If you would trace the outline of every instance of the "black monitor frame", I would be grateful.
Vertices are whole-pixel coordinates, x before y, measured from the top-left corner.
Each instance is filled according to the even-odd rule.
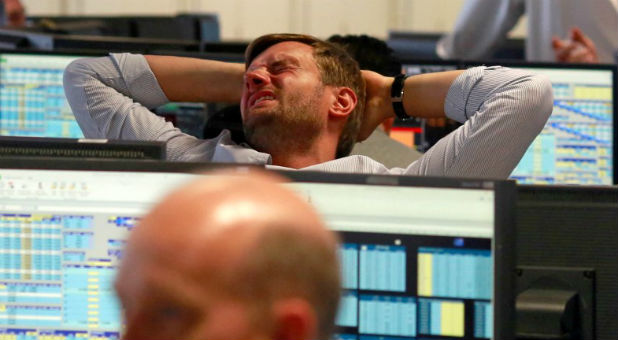
[[[401,30],[392,30],[388,32],[387,42],[390,46],[399,47],[407,42],[420,46],[424,46],[419,51],[424,59],[440,59],[436,51],[436,47],[439,41],[444,35],[440,33],[431,32],[425,33]],[[519,38],[508,38],[501,42],[492,52],[491,58],[495,60],[521,60],[525,59],[525,39]],[[399,56],[408,55],[400,51],[396,53]]]
[[[515,333],[514,314],[515,250],[515,228],[514,224],[516,189],[514,181],[477,180],[428,177],[352,174],[299,171],[271,170],[295,182],[356,184],[371,185],[435,187],[476,189],[495,189],[495,201],[494,220],[496,226],[493,245],[494,257],[493,303],[494,309],[494,339],[513,338]],[[106,171],[168,172],[177,173],[199,173],[209,170],[230,168],[240,172],[246,172],[252,169],[264,169],[262,166],[235,164],[192,163],[165,162],[147,160],[131,161],[93,160],[64,160],[45,158],[1,158],[0,169],[76,170]]]
[[[615,311],[618,304],[618,262],[616,256],[618,245],[618,186],[519,185],[517,189],[517,244],[518,286],[518,293],[527,288],[523,279],[526,273],[531,270],[537,272],[537,283],[550,279],[554,289],[561,289],[564,283],[568,283],[569,289],[577,290],[579,281],[592,281],[592,296],[586,296],[585,291],[578,291],[579,312],[586,315],[579,320],[583,327],[589,326],[593,329],[581,329],[580,338],[607,340],[618,338],[618,325]],[[580,274],[573,278],[569,277],[569,271]],[[532,266],[535,268],[527,268],[523,266]]]
[[[0,54],[27,55],[40,56],[77,57],[75,58],[101,57],[108,56],[110,51],[84,49],[79,49],[56,51],[46,51],[26,49],[19,50],[11,49],[4,49],[0,48]],[[235,53],[202,52],[181,51],[165,50],[153,50],[150,54],[166,56],[184,57],[219,61],[235,63],[244,63],[244,55]],[[111,53],[117,53],[112,51]]]
[[[463,67],[466,68],[477,66],[483,66],[498,65],[507,67],[528,68],[545,68],[564,69],[587,70],[607,70],[612,71],[612,79],[613,85],[612,89],[613,103],[613,146],[612,150],[613,156],[612,163],[613,169],[613,184],[617,186],[618,182],[618,124],[618,69],[617,65],[611,64],[576,64],[562,63],[540,62],[515,62],[511,61],[507,62],[497,61],[471,61],[463,61]]]
[[[47,157],[95,158],[114,159],[144,159],[165,160],[166,156],[166,143],[158,141],[140,141],[93,139],[57,138],[37,137],[28,137],[0,136],[0,156],[19,157],[31,157],[47,155]]]
[[[98,51],[94,51],[86,49],[80,49],[65,51],[46,51],[26,49],[21,50],[9,49],[0,49],[0,54],[28,55],[41,56],[46,56],[69,57],[99,57],[107,55],[109,52]]]

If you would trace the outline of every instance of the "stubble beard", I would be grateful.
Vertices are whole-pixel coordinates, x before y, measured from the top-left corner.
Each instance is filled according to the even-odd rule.
[[[250,145],[258,151],[270,153],[277,152],[284,152],[293,153],[308,151],[314,144],[325,124],[321,119],[317,111],[319,107],[322,89],[318,89],[310,96],[297,95],[289,98],[287,107],[282,107],[281,103],[269,111],[256,114],[251,120],[244,122],[243,127],[246,139]]]

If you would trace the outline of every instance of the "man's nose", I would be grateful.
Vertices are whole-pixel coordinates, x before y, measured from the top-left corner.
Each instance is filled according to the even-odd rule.
[[[249,89],[252,89],[260,87],[265,85],[268,84],[269,80],[268,74],[265,70],[255,69],[256,70],[248,71],[246,74],[246,84]]]

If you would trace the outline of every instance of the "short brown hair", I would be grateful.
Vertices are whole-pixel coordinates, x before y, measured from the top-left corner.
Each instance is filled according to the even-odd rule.
[[[247,48],[245,54],[245,64],[247,68],[257,56],[273,45],[283,42],[290,41],[299,42],[313,47],[314,51],[313,55],[320,73],[323,85],[350,87],[357,97],[357,105],[350,114],[339,138],[335,157],[340,158],[349,155],[357,139],[365,106],[365,85],[357,62],[343,49],[333,44],[308,35],[294,34],[268,34],[255,39]]]
[[[331,339],[335,324],[336,317],[341,296],[341,282],[339,261],[337,255],[337,250],[316,237],[291,229],[289,225],[274,225],[270,229],[262,233],[248,251],[249,255],[237,269],[238,274],[233,282],[228,282],[228,290],[240,298],[247,299],[254,308],[254,322],[264,324],[265,320],[261,319],[264,314],[277,300],[293,297],[299,297],[305,299],[315,310],[318,323],[318,339]]]

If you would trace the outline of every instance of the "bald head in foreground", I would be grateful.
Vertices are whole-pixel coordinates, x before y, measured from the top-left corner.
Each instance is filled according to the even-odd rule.
[[[116,288],[125,313],[125,339],[326,339],[331,337],[340,295],[340,279],[336,252],[337,244],[336,236],[327,230],[312,207],[290,191],[282,187],[274,176],[262,174],[202,178],[172,193],[145,216],[131,234],[116,281]]]

